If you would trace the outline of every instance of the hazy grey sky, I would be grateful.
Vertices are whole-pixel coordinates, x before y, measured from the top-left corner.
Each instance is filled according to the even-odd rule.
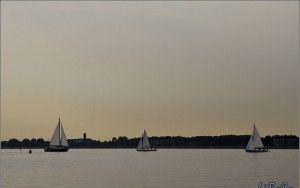
[[[172,2],[105,2],[99,1],[85,2],[81,1],[69,2],[48,1],[44,2],[1,2],[1,20],[2,106],[2,138],[42,137],[49,139],[60,115],[68,137],[81,137],[82,132],[86,132],[91,138],[107,139],[113,136],[124,135],[131,137],[139,136],[143,129],[147,129],[150,135],[176,135],[191,136],[196,135],[251,134],[251,123],[255,122],[262,135],[273,134],[297,134],[297,81],[299,54],[299,1],[265,1],[191,2],[176,1]]]

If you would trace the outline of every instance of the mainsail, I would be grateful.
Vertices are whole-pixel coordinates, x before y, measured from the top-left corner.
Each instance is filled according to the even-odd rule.
[[[262,142],[261,138],[257,129],[254,123],[253,131],[248,143],[246,147],[247,150],[255,150],[257,148],[263,148],[264,146]]]
[[[67,140],[64,130],[62,124],[61,125],[61,145],[64,146],[69,146]]]
[[[63,129],[62,125],[60,121],[60,118],[59,121],[56,127],[50,142],[50,146],[68,146],[68,144],[65,133]]]
[[[144,130],[143,137],[143,148],[146,149],[150,149],[151,148],[150,145],[146,130]]]
[[[60,118],[59,121],[52,136],[50,143],[50,146],[55,146],[59,145],[60,141],[60,132],[59,134],[60,130]]]

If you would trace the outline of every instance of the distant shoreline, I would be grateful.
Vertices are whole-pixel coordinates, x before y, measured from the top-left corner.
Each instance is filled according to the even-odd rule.
[[[162,149],[244,149],[249,141],[250,135],[223,135],[219,136],[197,136],[193,137],[173,136],[155,136],[149,137],[150,144],[153,148]],[[140,138],[128,138],[125,136],[114,137],[110,140],[104,141],[88,138],[84,135],[82,138],[72,139],[68,139],[68,144],[70,148],[85,149],[104,149],[108,148],[117,149],[130,148],[134,149],[137,148]],[[262,141],[265,147],[272,149],[299,149],[299,137],[294,135],[279,135],[262,137]],[[37,138],[18,140],[13,138],[6,141],[1,141],[1,148],[6,149],[33,148],[46,148],[51,143],[48,141],[46,141],[42,138]]]

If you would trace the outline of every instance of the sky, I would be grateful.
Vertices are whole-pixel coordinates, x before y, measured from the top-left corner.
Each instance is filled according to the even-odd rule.
[[[197,1],[133,2],[74,1],[64,2],[52,1],[2,2],[1,8],[1,139],[18,138],[50,138],[60,116],[68,138],[80,138],[85,131],[90,138],[104,140],[110,139],[114,136],[139,137],[145,128],[150,136],[177,135],[186,136],[236,134],[250,134],[254,122],[262,136],[278,134],[298,134],[298,110],[297,97],[299,65],[299,1],[225,1],[219,2]]]

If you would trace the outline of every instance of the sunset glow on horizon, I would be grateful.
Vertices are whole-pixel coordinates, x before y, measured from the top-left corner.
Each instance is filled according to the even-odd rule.
[[[80,138],[85,131],[90,138],[106,140],[116,136],[139,137],[145,128],[151,136],[186,136],[236,134],[251,134],[253,122],[262,135],[291,134],[298,135],[298,101],[297,97],[299,66],[299,1],[257,1],[215,2],[199,1],[185,2],[181,1],[169,2],[134,2],[74,1],[66,2],[50,1],[42,2],[38,1],[16,2],[3,1],[1,5],[1,128],[1,139],[18,138],[50,138],[60,116],[68,138]]]

